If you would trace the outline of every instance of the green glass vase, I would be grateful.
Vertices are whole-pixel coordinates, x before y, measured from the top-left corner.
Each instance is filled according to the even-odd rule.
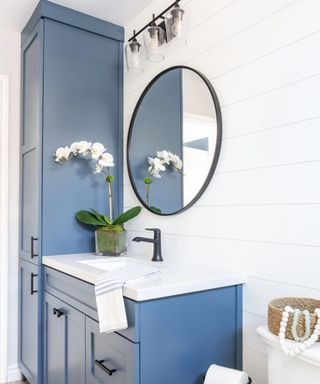
[[[95,240],[96,254],[104,256],[118,256],[122,254],[127,252],[127,248],[126,233],[125,231],[119,232],[115,231],[99,230],[95,230]]]

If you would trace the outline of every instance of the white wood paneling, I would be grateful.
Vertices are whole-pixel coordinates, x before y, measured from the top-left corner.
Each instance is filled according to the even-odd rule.
[[[295,122],[300,122],[317,117],[319,117],[319,112],[318,101],[320,98],[320,76],[313,76],[308,79],[289,84],[290,85],[267,92],[263,94],[228,105],[223,108],[224,136],[225,138],[236,135],[263,130],[284,125]]]
[[[253,313],[262,316],[267,316],[267,311],[268,303],[273,299],[277,297],[286,297],[290,296],[297,297],[308,297],[318,299],[320,295],[320,285],[317,286],[318,289],[310,289],[297,285],[293,285],[255,278],[249,278],[248,282],[245,287],[245,294],[244,307],[245,311]],[[285,273],[285,268],[283,268],[283,269]]]
[[[267,320],[266,316],[261,316],[248,312],[244,312],[244,316],[243,321],[244,319],[243,338],[243,344],[244,346],[260,353],[266,355],[266,346],[259,337],[257,339],[256,329],[260,326],[266,324]]]
[[[300,79],[306,78],[313,74],[319,74],[320,70],[320,60],[319,56],[314,54],[313,47],[320,45],[320,31],[290,44],[281,49],[273,50],[268,54],[260,57],[258,52],[253,55],[250,50],[251,57],[243,59],[244,64],[239,64],[239,60],[235,61],[237,66],[233,67],[228,71],[227,68],[231,65],[232,57],[239,48],[239,47],[250,46],[251,41],[245,43],[246,38],[250,37],[253,42],[257,43],[252,34],[244,37],[242,42],[234,40],[223,57],[228,58],[228,62],[223,67],[221,75],[213,72],[211,76],[208,72],[210,68],[200,69],[206,72],[212,81],[224,90],[224,103],[228,104],[241,99],[252,97],[267,91],[278,88],[287,84],[293,83]],[[288,62],[295,63],[295,65],[288,66]],[[226,50],[226,46],[220,48]],[[214,54],[220,54],[218,51]],[[262,46],[258,45],[259,49]]]
[[[244,366],[244,370],[248,372],[250,377],[251,377],[254,384],[268,384],[267,375],[267,360],[265,355],[257,352],[249,348],[245,347],[244,348],[243,360]]]
[[[157,226],[163,230],[163,255],[168,260],[207,265],[246,273],[249,278],[244,295],[244,367],[252,377],[255,384],[267,384],[267,368],[266,349],[256,335],[256,327],[266,322],[267,304],[273,298],[283,296],[301,296],[320,297],[320,285],[318,275],[320,264],[320,240],[319,229],[320,205],[320,184],[318,175],[320,170],[320,108],[320,56],[318,48],[320,43],[320,2],[316,0],[186,0],[182,0],[188,20],[188,44],[182,49],[165,48],[166,60],[160,63],[145,63],[145,72],[138,77],[126,76],[124,133],[126,137],[133,109],[146,84],[164,68],[177,64],[185,64],[202,71],[212,81],[221,102],[223,119],[223,145],[217,171],[206,192],[193,208],[183,214],[171,217],[159,217],[145,211],[128,226],[130,236],[142,235],[146,226]],[[153,10],[160,11],[169,1],[155,2],[131,22],[128,30],[144,24]],[[125,205],[129,207],[137,204],[125,169],[124,190]],[[151,245],[131,243],[130,252],[143,254],[150,258],[152,249]]]
[[[320,204],[312,205],[284,205],[274,206],[270,205],[248,206],[226,206],[200,207],[194,206],[192,209],[192,219],[188,216],[188,212],[174,216],[168,220],[168,217],[158,217],[148,212],[143,211],[132,223],[128,224],[129,229],[133,227],[139,230],[143,230],[147,222],[149,226],[161,226],[164,232],[187,235],[192,235],[228,239],[234,239],[254,241],[262,241],[274,243],[290,244],[314,246],[320,247],[319,226],[318,218],[320,217]],[[211,225],[202,224],[207,221]],[[198,225],[193,225],[193,223],[198,223]]]
[[[273,130],[266,130],[257,134],[235,137],[224,141],[217,169],[218,173],[228,172],[232,171],[284,165],[311,161],[320,160],[320,152],[318,143],[314,139],[319,131],[319,118],[295,124],[286,125]]]
[[[319,12],[319,1],[300,0],[292,3],[287,7],[281,8],[279,12],[269,17],[245,30],[237,34],[231,39],[226,41],[222,44],[214,46],[200,55],[188,61],[189,65],[194,66],[205,72],[210,79],[218,77],[222,75],[254,61],[278,53],[281,57],[281,51],[290,52],[290,45],[319,31],[319,24],[315,13],[310,19],[310,12]],[[284,61],[284,66],[288,68],[288,72],[300,70],[296,65],[291,68]],[[220,59],[216,60],[212,60],[213,57]],[[262,2],[255,2],[260,5]],[[275,58],[275,62],[280,59]],[[312,51],[306,54],[312,54]]]

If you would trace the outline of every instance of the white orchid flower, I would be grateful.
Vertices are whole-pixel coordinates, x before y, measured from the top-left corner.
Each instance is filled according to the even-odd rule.
[[[95,172],[93,173],[97,174],[101,173],[103,169],[103,166],[102,166],[98,164],[96,164],[95,168]]]
[[[160,171],[152,166],[148,167],[149,174],[154,177],[157,178],[161,178],[161,175],[159,173]]]
[[[171,156],[171,161],[174,167],[178,170],[182,170],[182,165],[183,167],[182,160],[178,157],[180,156],[174,155]]]
[[[56,150],[55,157],[55,161],[57,162],[64,161],[68,161],[71,151],[69,147],[67,146],[65,147],[60,147]]]
[[[148,157],[148,163],[149,165],[153,165],[154,161],[154,158],[150,157]]]
[[[98,165],[104,167],[112,167],[114,166],[113,157],[110,153],[103,153],[100,158],[98,162]]]
[[[150,165],[155,169],[159,171],[165,171],[166,169],[164,165],[162,163],[160,159],[156,157],[154,158],[149,157],[148,160]]]
[[[97,142],[93,144],[91,148],[91,155],[92,159],[97,160],[99,159],[101,155],[105,152],[106,149],[103,144]]]
[[[170,152],[169,152],[165,150],[161,151],[157,151],[157,157],[161,160],[163,164],[169,164],[170,162]]]
[[[84,156],[88,155],[90,152],[90,148],[91,150],[92,143],[87,141],[81,141],[77,143],[75,144],[77,144],[76,149],[76,150],[78,154],[82,154]]]
[[[70,149],[74,156],[76,156],[78,153],[79,142],[75,142],[71,144]]]

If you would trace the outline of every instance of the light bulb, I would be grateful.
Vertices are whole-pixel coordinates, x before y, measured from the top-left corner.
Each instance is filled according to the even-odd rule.
[[[181,35],[182,31],[182,23],[181,19],[177,18],[175,18],[172,26],[172,31],[174,35],[174,36],[179,37]]]
[[[155,35],[151,37],[150,40],[148,48],[149,48],[149,51],[152,55],[152,53],[157,53],[158,51],[158,37],[159,36]]]
[[[141,52],[140,51],[141,45],[134,36],[126,46],[126,57],[127,67],[129,72],[138,73],[139,73],[143,72],[143,68],[141,66],[141,60],[140,56]],[[134,30],[134,34],[135,36],[135,32]]]
[[[166,28],[167,34],[167,41],[169,45],[176,48],[184,46],[187,42],[184,36],[184,17],[185,11],[176,3],[173,8],[166,14],[165,21]]]
[[[132,52],[130,59],[130,63],[133,68],[138,68],[140,67],[140,63],[139,52],[134,52],[133,54]]]
[[[160,52],[160,49],[159,49],[164,42],[164,31],[158,26],[154,23],[152,23],[149,28],[145,31],[144,37],[145,45],[147,52],[147,59],[150,61],[156,62],[161,61],[164,59],[164,55]]]

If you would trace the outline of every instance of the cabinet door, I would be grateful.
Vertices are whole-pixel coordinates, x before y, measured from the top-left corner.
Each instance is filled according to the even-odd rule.
[[[42,38],[43,22],[40,20],[36,27],[24,44],[22,48],[22,88],[21,149],[21,206],[20,257],[33,263],[38,263],[38,227],[40,178],[40,154],[39,137],[42,124]]]
[[[119,200],[122,195],[121,184],[121,151],[122,145],[119,101],[120,97],[119,80],[122,73],[119,61],[119,43],[115,40],[45,18],[44,70],[43,125],[43,195],[42,239],[43,255],[92,252],[94,248],[93,233],[77,222],[74,214],[81,209],[93,208],[99,211],[108,213],[106,202],[106,184],[104,178],[93,174],[88,166],[79,158],[61,167],[54,163],[53,156],[57,148],[79,140],[97,141],[105,144],[114,157],[115,165],[112,169],[112,173],[115,178],[113,185],[114,211],[115,217],[119,212]]]
[[[47,384],[85,384],[85,319],[83,314],[48,293],[45,293],[44,300],[44,382]]]
[[[133,343],[125,338],[115,333],[107,334],[100,334],[98,323],[86,316],[86,372],[87,384],[139,384],[139,343]]]
[[[20,297],[19,320],[19,358],[23,374],[31,384],[37,383],[38,377],[38,295],[37,290],[38,282],[37,267],[30,263],[21,260],[19,266],[19,283]]]

